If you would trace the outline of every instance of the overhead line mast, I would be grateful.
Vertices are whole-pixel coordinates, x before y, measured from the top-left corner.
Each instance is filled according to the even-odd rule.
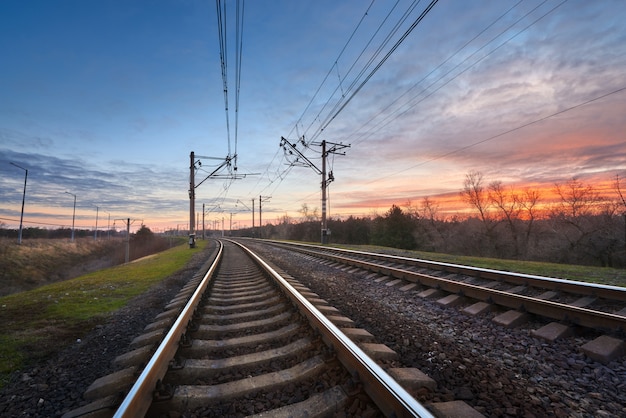
[[[301,152],[297,148],[297,143],[292,143],[283,137],[281,137],[281,146],[287,154],[296,156],[295,160],[291,161],[291,166],[298,166],[309,167],[322,177],[321,185],[322,199],[321,244],[327,244],[329,232],[327,225],[327,185],[335,179],[332,170],[327,174],[327,166],[326,159],[329,154],[345,155],[345,152],[340,152],[340,150],[350,147],[350,145],[329,142],[324,140],[318,143],[313,143],[313,145],[318,145],[322,147],[322,166],[321,170],[314,164]],[[307,147],[303,137],[299,142],[305,147]]]
[[[195,214],[195,189],[210,178],[223,178],[232,180],[246,178],[246,174],[241,175],[232,171],[231,166],[233,157],[229,155],[224,158],[215,157],[197,156],[191,150],[190,157],[190,175],[189,196],[190,200],[189,225],[189,244],[190,248],[195,248],[195,225],[196,221]],[[202,166],[200,159],[210,159],[223,161],[215,169],[206,176],[203,180],[196,184],[195,181],[195,173],[198,168]],[[224,174],[220,174],[224,168],[228,168],[228,173]]]

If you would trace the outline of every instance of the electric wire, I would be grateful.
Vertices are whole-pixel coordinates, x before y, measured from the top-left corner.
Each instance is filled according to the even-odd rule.
[[[393,53],[423,19],[439,0],[432,0],[430,4],[427,7],[413,23],[409,28],[387,53],[383,58],[361,83],[359,85],[356,89],[339,107],[339,102],[336,106],[337,110],[333,109],[333,113],[328,117],[323,125],[318,129],[318,133],[312,136],[315,138],[325,130],[332,121],[336,118],[372,77],[382,66]]]
[[[292,136],[294,130],[298,131],[297,130],[298,123],[301,123],[302,119],[315,99],[328,78],[332,72],[333,69],[345,51],[347,47],[360,27],[375,1],[376,0],[372,0],[370,4],[363,15],[355,28],[343,47],[336,59],[319,86],[302,113],[300,117],[292,129],[287,136]],[[299,138],[300,136],[298,133],[297,135]]]
[[[348,99],[340,109],[336,110],[338,105],[336,105],[331,116],[327,117],[325,121],[325,126],[321,130],[318,128],[319,133],[344,109],[347,104],[367,82],[381,67],[384,63],[406,38],[423,19],[439,0],[433,0],[422,12],[394,45],[377,64],[364,81],[359,86],[357,90],[350,95]],[[404,13],[402,18],[398,21],[387,35],[383,43],[379,45],[375,52],[370,58],[366,66],[362,68],[358,76],[351,84],[347,91],[349,91],[355,86],[359,79],[372,64],[376,58],[394,35],[418,5],[421,0],[415,0],[412,4]],[[328,78],[336,64],[334,63],[331,67],[324,80],[314,95],[317,95],[322,86]],[[391,13],[391,10],[385,19],[379,26],[376,32],[369,41],[367,47],[371,41],[381,28]],[[356,61],[351,65],[351,70],[363,53],[362,51]],[[297,125],[301,123],[302,115],[295,126],[297,131]],[[310,139],[305,144],[306,147],[313,141]],[[284,177],[280,176],[279,184],[283,182]],[[308,109],[313,100],[313,98],[304,110]],[[355,29],[349,40],[351,40],[357,30]],[[345,51],[348,41],[342,50],[341,54]],[[357,26],[359,27],[363,20],[363,17]],[[337,91],[339,87],[337,87],[332,95]],[[319,135],[316,133],[313,139]],[[348,72],[344,78],[347,78]],[[333,98],[331,97],[327,103]]]
[[[467,145],[431,158],[401,170],[395,172],[385,176],[382,176],[364,184],[372,184],[384,179],[391,177],[424,165],[431,162],[438,160],[474,147],[490,141],[494,140],[511,133],[550,119],[554,117],[568,112],[621,92],[626,92],[626,86],[620,88],[566,108],[526,123]]]
[[[370,38],[366,44],[362,49],[359,55],[354,59],[352,64],[349,68],[344,77],[339,79],[339,84],[331,94],[317,114],[313,119],[305,131],[304,135],[306,136],[309,130],[330,103],[335,94],[361,58],[364,54],[393,12],[399,3],[399,0],[398,0],[391,9],[390,9],[385,18],[379,25],[377,29],[370,37]],[[378,47],[376,51],[369,60],[366,67],[370,65],[374,58],[375,58],[386,43],[386,41]],[[389,39],[403,20],[400,20],[395,26],[391,33],[387,34],[386,40]],[[362,18],[350,39],[351,39],[363,20]],[[333,65],[338,68],[338,64],[339,56]],[[419,0],[415,0],[413,9],[417,3],[419,3]],[[407,10],[404,15],[404,20],[409,12]],[[342,92],[342,96],[351,89],[349,88],[346,92]],[[347,42],[342,52],[346,50]],[[360,75],[365,71],[361,70]],[[326,81],[327,75],[322,84]],[[367,14],[367,11],[364,16],[364,18]],[[307,144],[310,144],[310,140]],[[331,72],[333,67],[331,67]],[[308,109],[308,105],[306,111]]]
[[[364,128],[374,121],[381,115],[388,111],[432,75],[446,64],[451,61],[454,57],[458,55],[472,43],[501,20],[524,1],[520,0],[497,18],[479,32],[472,38],[465,43],[453,53],[448,56],[445,60],[435,67],[427,74],[415,83],[401,95],[399,96],[388,105],[381,109],[378,113],[368,120],[369,121],[347,137],[346,141],[350,142],[354,145],[362,141],[359,136],[356,140],[351,141],[350,139],[355,136]],[[374,129],[380,126],[384,122],[400,110],[396,110],[375,125],[369,129]]]
[[[387,117],[388,121],[380,126],[377,124],[378,130],[366,134],[370,136],[378,132],[395,120],[404,115],[410,110],[434,94],[457,78],[471,69],[515,38],[527,30],[569,0],[564,0],[551,9],[511,36],[473,63],[464,68],[458,73],[427,94],[422,98],[416,101],[418,97],[455,70],[506,32],[541,6],[547,2],[546,0],[510,25],[476,51],[467,57],[450,70],[443,74],[410,100],[407,104],[403,105],[406,110],[398,109],[393,113],[399,113],[394,117],[389,119],[393,114]]]
[[[406,113],[409,109],[420,103],[463,74],[491,55],[519,35],[564,4],[568,0],[564,0],[558,4],[510,37],[473,63],[463,69],[458,73],[438,87],[416,103],[415,99],[422,95],[428,89],[432,87],[461,66],[490,44],[528,16],[542,5],[546,3],[546,0],[537,6],[510,25],[503,31],[480,48],[444,74],[428,86],[416,96],[413,97],[405,106],[409,105],[410,107],[391,120],[394,120]],[[368,183],[369,184],[401,173],[435,160],[443,158],[449,155],[464,151],[470,148],[495,139],[518,130],[558,115],[601,99],[610,95],[625,91],[625,87],[595,98],[591,99],[579,104],[514,128],[493,136],[435,157],[397,172]],[[520,3],[519,1],[477,35],[467,42],[461,48],[451,55],[400,97],[398,98],[390,105],[377,114],[377,116],[381,114],[406,95],[436,71],[448,62],[463,49],[464,49],[497,21],[501,19]],[[283,175],[289,174],[290,168],[282,172],[282,174],[272,180],[271,184],[280,179],[274,189],[275,191],[284,179]],[[301,123],[305,113],[304,111],[296,126]],[[346,80],[345,75],[344,78],[339,80],[339,85]],[[342,85],[337,87],[342,89],[343,94],[349,89],[344,90]],[[334,62],[329,73],[336,67]],[[269,174],[269,165],[265,172]],[[369,131],[362,135],[372,134]],[[316,96],[319,93],[320,87],[316,92]],[[274,156],[273,162],[279,151]],[[305,110],[308,110],[310,103],[309,104]],[[388,122],[383,126],[388,126]],[[357,90],[354,94],[359,93]],[[311,142],[314,138],[309,139]],[[284,154],[282,159],[284,161]]]
[[[222,7],[221,5],[221,0],[216,0],[217,16],[217,25],[220,54],[220,58],[221,70],[223,89],[225,109],[228,150],[228,156],[231,155],[230,127],[230,121],[228,109],[228,86],[227,75],[228,71],[227,64],[228,57],[227,50],[227,40],[226,38],[227,30],[226,1]]]
[[[236,10],[236,73],[235,80],[236,85],[235,88],[236,92],[235,97],[235,116],[234,153],[234,169],[237,170],[237,159],[238,153],[237,149],[238,139],[239,104],[241,81],[241,68],[243,48],[243,28],[244,14],[245,0],[238,0]]]

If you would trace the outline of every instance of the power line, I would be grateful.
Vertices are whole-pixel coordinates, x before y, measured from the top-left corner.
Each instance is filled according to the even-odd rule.
[[[319,86],[309,102],[302,113],[300,117],[290,132],[288,136],[290,137],[294,130],[294,128],[297,132],[297,126],[302,120],[304,116],[315,99],[328,78],[332,72],[333,68],[335,68],[339,60],[345,51],[348,45],[351,41],[367,15],[373,5],[375,0],[372,0],[370,4],[363,15],[350,36],[344,45],[342,49]],[[296,136],[300,137],[299,132]]]
[[[235,142],[234,165],[235,172],[237,169],[237,157],[238,153],[237,149],[238,137],[239,103],[241,80],[241,69],[243,45],[243,30],[244,8],[245,4],[244,0],[238,0],[236,10],[236,54],[236,83],[235,126]]]
[[[473,42],[502,19],[519,5],[521,4],[523,0],[519,0],[519,1],[502,14],[474,36],[454,52],[448,56],[445,60],[435,67],[427,74],[389,104],[382,109],[360,128],[348,136],[348,139],[356,134],[363,128],[390,109],[402,99],[406,96],[447,63],[465,49]],[[370,129],[370,132],[381,125],[395,114],[400,111],[400,108],[389,115]],[[448,72],[439,77],[437,81],[441,80],[446,75],[450,72]],[[501,32],[500,35],[510,28],[510,26],[506,30]],[[360,137],[367,136],[367,132]],[[405,105],[411,102],[412,99],[409,100]],[[386,126],[389,124],[387,123],[382,126]],[[396,118],[391,119],[395,120]]]
[[[564,4],[568,0],[564,0],[517,32],[488,52],[470,65],[469,65],[417,101],[416,100],[430,88],[457,69],[464,63],[488,46],[518,23],[535,11],[548,0],[544,0],[543,2],[531,10],[504,29],[498,34],[451,69],[444,73],[405,104],[403,105],[405,109],[400,108],[394,112],[374,127],[368,132],[364,133],[360,138],[370,136],[387,126],[393,121],[404,115],[410,110],[430,97],[457,78],[465,73],[521,34],[537,23],[542,19]],[[396,117],[391,117],[396,113]]]
[[[402,43],[432,9],[439,0],[432,0],[430,4],[428,5],[390,49],[374,68],[365,78],[348,98],[344,100],[340,100],[335,106],[332,111],[327,117],[320,128],[311,136],[311,140],[313,140],[319,136],[328,126],[343,110],[365,85]],[[353,85],[355,85],[358,80],[358,78],[354,80]],[[362,72],[359,77],[364,73]]]
[[[243,43],[244,0],[237,0],[235,14],[235,106],[234,129],[234,153],[232,152],[231,147],[230,118],[229,107],[228,63],[228,47],[227,38],[228,34],[227,25],[227,14],[226,1],[216,0],[218,38],[220,50],[220,60],[225,109],[228,150],[228,158],[232,159],[234,170],[237,171],[237,147],[238,141],[239,101],[240,96]]]
[[[306,147],[328,126],[370,79],[423,19],[438,1],[433,0],[413,22],[410,26],[387,52],[383,58],[376,64],[374,68],[350,95],[346,98],[345,94],[352,91],[367,70],[371,67],[378,56],[419,4],[420,0],[415,0],[404,12],[399,20],[386,35],[383,41],[376,49],[365,65],[351,83],[340,100],[326,117],[321,127],[305,142],[303,136],[303,142]],[[363,22],[374,2],[372,1],[335,60],[318,88],[295,125],[290,132],[297,131],[306,113],[328,79],[333,70],[338,67],[339,60],[354,37],[357,31]],[[339,83],[319,113],[313,120],[317,120],[335,94],[351,72],[391,15],[399,3],[396,2],[352,64],[344,77],[339,79]],[[283,181],[285,176],[290,170],[281,171],[277,170],[276,175],[263,190],[273,184],[276,180],[280,180],[274,189]],[[276,153],[271,162],[267,167],[264,174],[269,174],[270,168],[276,158]],[[280,161],[286,160],[284,153]],[[308,132],[311,125],[304,131]]]
[[[559,111],[553,113],[535,120],[523,124],[516,127],[465,146],[426,160],[414,165],[390,174],[386,176],[381,176],[376,179],[366,183],[367,184],[371,184],[421,166],[426,164],[466,150],[476,146],[493,140],[530,126],[576,109],[605,98],[610,96],[616,94],[626,91],[626,86],[602,95],[593,98]]]
[[[222,9],[221,0],[216,0],[218,37],[220,50],[220,59],[223,89],[225,108],[228,149],[228,155],[231,156],[230,137],[230,126],[228,108],[228,93],[227,70],[227,41],[226,36],[227,34],[226,5],[225,1]]]

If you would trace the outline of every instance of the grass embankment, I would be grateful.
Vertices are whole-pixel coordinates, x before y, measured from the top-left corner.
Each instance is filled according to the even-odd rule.
[[[0,296],[7,295],[33,289],[39,286],[72,278],[100,268],[121,264],[124,260],[122,255],[121,262],[116,261],[115,254],[118,249],[123,249],[124,241],[120,239],[102,239],[97,241],[90,238],[80,238],[73,242],[63,239],[32,239],[24,240],[22,245],[17,245],[14,241],[0,238]]]
[[[534,275],[571,280],[617,286],[626,287],[626,269],[621,269],[576,265],[570,265],[551,263],[500,259],[463,256],[416,251],[392,249],[385,247],[336,245],[336,247],[363,251],[378,252],[406,257],[456,264]]]
[[[186,245],[180,245],[163,252],[126,264],[98,271],[69,280],[40,287],[36,289],[0,298],[0,387],[6,384],[9,374],[38,359],[44,358],[75,341],[97,325],[105,322],[108,315],[127,304],[133,297],[141,294],[165,278],[182,268],[197,251],[190,251]],[[198,240],[197,245],[200,252],[206,245],[207,241]]]

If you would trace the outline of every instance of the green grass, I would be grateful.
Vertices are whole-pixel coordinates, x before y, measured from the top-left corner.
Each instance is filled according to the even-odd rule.
[[[183,268],[193,255],[204,248],[208,241],[198,240],[197,249],[192,251],[185,244],[134,262],[94,272],[74,279],[43,286],[33,290],[7,296],[0,298],[0,387],[6,383],[10,373],[23,367],[36,359],[45,357],[67,345],[68,341],[75,341],[95,326],[105,322],[108,315],[127,304],[131,299],[143,293],[170,275]]]
[[[438,253],[393,249],[385,247],[369,246],[354,246],[336,245],[336,247],[373,252],[382,252],[388,254],[463,265],[535,275],[616,286],[626,287],[626,269],[620,269],[588,266],[526,261],[451,255]]]

